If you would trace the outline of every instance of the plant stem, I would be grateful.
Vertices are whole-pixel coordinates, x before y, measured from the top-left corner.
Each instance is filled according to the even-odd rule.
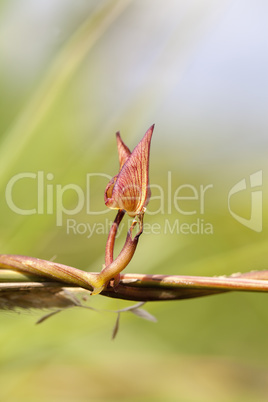
[[[107,266],[113,262],[113,256],[115,239],[117,234],[117,232],[119,225],[123,218],[125,214],[125,210],[119,210],[113,223],[110,229],[106,245],[105,254],[105,266]]]
[[[71,285],[78,286],[91,290],[94,286],[95,280],[97,274],[89,273],[78,269],[53,262],[30,257],[23,256],[19,255],[0,255],[0,268],[13,269],[17,270],[20,272],[27,274],[40,276],[51,279],[55,281],[59,281],[71,284]]]
[[[102,288],[102,295],[109,297],[137,301],[152,301],[185,299],[217,294],[232,291],[243,291],[268,292],[268,270],[254,271],[242,274],[236,274],[226,277],[206,277],[194,276],[160,275],[122,274],[120,283],[115,291],[113,287]],[[90,290],[109,281],[111,275],[114,275],[114,270],[123,269],[122,266],[128,263],[133,255],[138,241],[138,234],[131,240],[131,231],[129,231],[125,245],[117,258],[110,265],[111,271],[110,273],[104,270],[99,274],[95,273],[90,273],[60,264],[35,258],[15,255],[0,255],[0,292],[11,289],[19,291],[24,288],[31,289],[31,287],[66,287],[70,286],[75,287],[82,287]],[[55,277],[50,273],[56,268],[61,274],[61,279]],[[44,278],[49,278],[53,281],[42,283]],[[69,272],[74,274],[75,278],[70,280]],[[63,274],[68,271],[68,278]],[[103,275],[99,283],[99,275]],[[131,249],[131,255],[128,253]],[[77,280],[77,271],[79,275]]]
[[[139,237],[143,231],[140,230],[138,234],[132,239],[132,233],[134,228],[137,223],[138,222],[134,220],[127,234],[127,237],[123,248],[117,258],[110,263],[109,265],[105,266],[102,270],[98,275],[97,280],[97,284],[94,288],[92,294],[97,294],[101,292],[108,284],[112,279],[117,278],[121,271],[128,265],[132,258],[135,252],[138,243]],[[107,260],[107,262],[111,255],[110,249],[109,251]],[[109,248],[112,243],[111,238],[109,241]]]
[[[75,286],[79,286],[89,290],[93,289],[92,294],[99,294],[108,284],[111,280],[117,277],[120,273],[128,264],[134,255],[138,242],[139,237],[142,232],[141,229],[137,235],[132,240],[132,232],[137,222],[134,220],[128,232],[125,244],[118,257],[105,267],[103,269],[100,273],[90,273],[75,268],[49,261],[36,259],[37,258],[15,255],[0,255],[0,268],[12,268],[26,274],[37,275],[52,279],[52,280],[64,282]],[[108,263],[113,257],[113,248],[118,226],[124,215],[123,211],[119,211],[110,232],[108,239],[107,252],[106,259]]]

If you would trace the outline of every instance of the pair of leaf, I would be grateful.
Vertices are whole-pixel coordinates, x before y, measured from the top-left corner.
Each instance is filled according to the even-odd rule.
[[[130,217],[134,217],[143,212],[150,199],[151,193],[149,185],[149,157],[151,140],[154,128],[153,124],[147,131],[142,139],[131,153],[129,149],[122,140],[119,133],[117,133],[117,143],[119,158],[120,169],[118,175],[114,176],[108,184],[105,190],[104,199],[106,206],[112,209],[121,209],[126,211]]]

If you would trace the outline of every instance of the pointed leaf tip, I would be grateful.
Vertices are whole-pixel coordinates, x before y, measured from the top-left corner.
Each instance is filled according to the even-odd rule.
[[[146,320],[153,322],[157,322],[157,321],[156,317],[155,317],[147,311],[143,309],[139,308],[134,309],[128,310],[132,313]]]
[[[131,154],[131,152],[124,142],[123,141],[120,135],[120,134],[119,130],[116,134],[117,145],[119,158],[120,169],[121,171],[121,169],[128,158]]]
[[[117,316],[116,320],[112,333],[112,340],[114,340],[115,339],[119,329],[120,313],[119,311],[117,314]]]
[[[154,128],[153,124],[146,132],[144,136],[129,156],[128,154],[129,150],[123,142],[119,132],[117,134],[116,133],[120,165],[120,173],[109,184],[106,188],[105,195],[105,205],[113,209],[123,209],[131,216],[135,216],[139,214],[143,214],[146,207],[149,201],[151,193],[149,186],[149,157],[151,140]]]

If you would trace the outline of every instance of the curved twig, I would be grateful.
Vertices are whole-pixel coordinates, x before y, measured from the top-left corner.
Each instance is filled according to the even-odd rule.
[[[110,286],[101,292],[101,295],[114,298],[138,301],[153,301],[185,299],[217,294],[230,291],[243,291],[268,292],[268,270],[256,271],[240,274],[235,274],[225,277],[180,276],[176,275],[156,275],[126,274],[122,275],[121,279],[116,291]],[[25,271],[25,261],[31,261],[31,268],[43,266],[54,265],[64,267],[63,265],[34,258],[8,255],[0,255],[0,292],[9,289],[22,289],[60,287],[58,288],[75,287],[63,281],[50,281],[45,277],[41,275],[35,275],[22,272],[20,268],[22,263]],[[77,284],[77,289],[78,288],[82,285]],[[90,273],[92,276],[96,273]],[[76,269],[71,267],[67,268]]]

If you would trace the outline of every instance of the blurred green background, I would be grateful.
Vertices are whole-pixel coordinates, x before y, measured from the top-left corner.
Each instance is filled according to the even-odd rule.
[[[90,1],[78,0],[2,0],[0,4],[0,221],[0,253],[21,254],[55,261],[87,270],[99,271],[103,263],[107,229],[116,214],[105,209],[103,194],[109,176],[117,174],[118,160],[114,133],[118,130],[132,150],[152,123],[156,124],[151,150],[150,174],[152,197],[145,219],[146,227],[135,256],[126,271],[151,274],[220,275],[267,268],[267,157],[268,55],[267,2],[260,0],[254,2],[218,0],[165,1],[153,0]],[[111,333],[116,317],[113,313],[72,310],[57,315],[38,327],[33,324],[43,312],[22,313],[1,313],[0,338],[0,396],[3,401],[181,401],[268,401],[268,333],[267,294],[231,293],[202,299],[148,304],[144,307],[158,318],[157,325],[129,314],[123,314],[117,339],[111,342]],[[252,206],[261,231],[244,226],[232,216],[228,207],[228,194],[235,184],[244,179],[248,188],[232,196],[230,207],[234,214],[249,220]],[[251,203],[250,174],[262,172],[262,183],[253,191],[262,191],[263,209]],[[124,308],[132,303],[96,296],[89,301],[92,306],[103,309]],[[116,244],[117,253],[125,240],[126,221]],[[210,186],[202,199],[202,187]],[[209,234],[201,229],[209,226]],[[182,200],[176,197],[196,197]]]

